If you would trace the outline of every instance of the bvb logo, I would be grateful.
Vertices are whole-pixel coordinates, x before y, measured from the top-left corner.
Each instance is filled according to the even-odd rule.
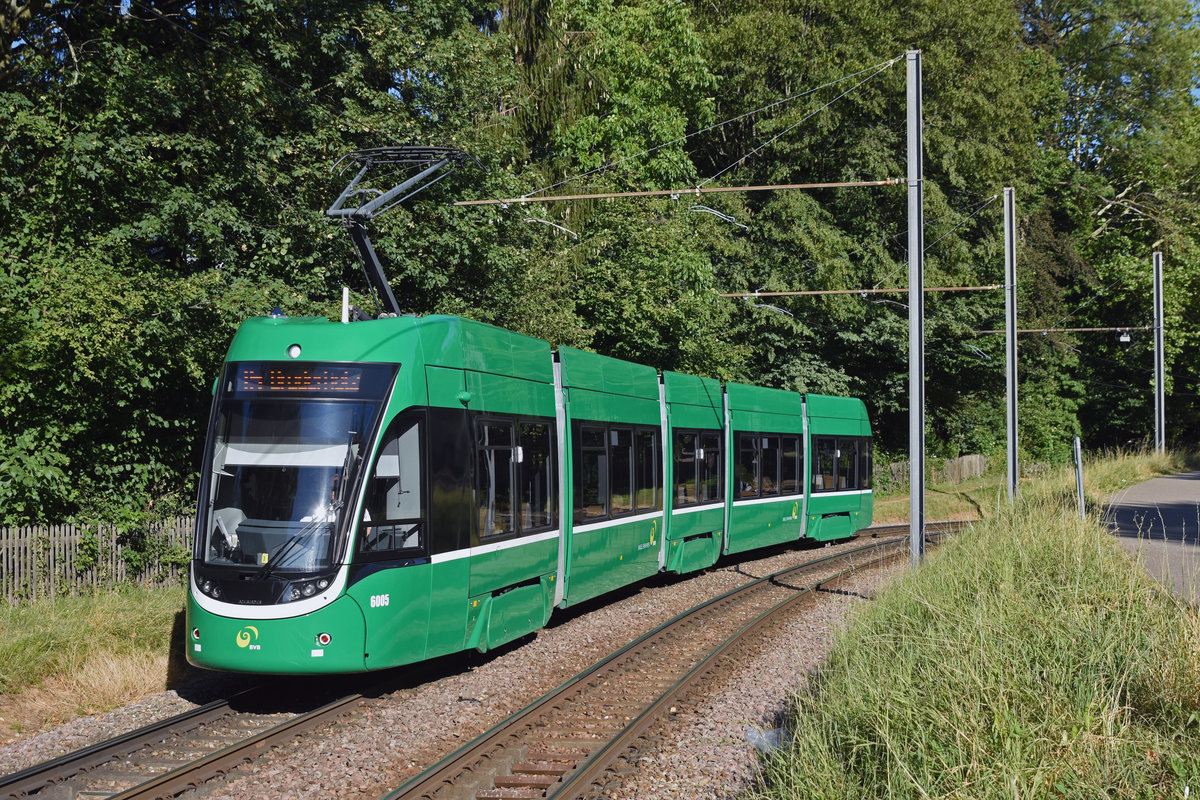
[[[798,517],[799,503],[795,502],[793,506],[792,518],[794,519]]]
[[[238,648],[246,648],[253,641],[257,641],[259,633],[257,628],[253,626],[245,626],[236,634],[236,640]]]

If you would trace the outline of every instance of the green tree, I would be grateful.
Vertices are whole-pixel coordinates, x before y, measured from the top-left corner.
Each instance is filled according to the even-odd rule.
[[[117,6],[89,3],[29,4],[3,22],[7,56],[0,77],[0,105],[8,122],[0,149],[0,197],[6,222],[0,231],[3,376],[0,398],[0,522],[18,522],[84,513],[111,516],[189,500],[212,379],[232,332],[244,317],[281,304],[290,314],[330,311],[342,283],[355,280],[345,236],[321,216],[343,179],[329,169],[349,149],[408,140],[471,140],[482,118],[491,118],[509,86],[502,42],[481,29],[482,5],[431,2],[392,7],[363,2],[198,3],[146,1]]]

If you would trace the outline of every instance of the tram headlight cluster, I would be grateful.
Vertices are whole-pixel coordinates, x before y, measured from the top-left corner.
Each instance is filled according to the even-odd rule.
[[[314,580],[293,583],[286,587],[281,598],[281,602],[292,602],[312,597],[318,592],[327,588],[330,584],[330,579],[322,577]]]
[[[222,593],[220,585],[215,581],[208,579],[204,579],[199,582],[199,587],[202,593],[208,596],[218,600],[222,598]]]

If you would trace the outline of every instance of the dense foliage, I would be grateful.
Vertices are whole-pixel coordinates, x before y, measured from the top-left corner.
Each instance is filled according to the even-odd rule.
[[[1169,435],[1193,440],[1200,421],[1193,407],[1200,374],[1200,325],[1187,304],[1200,282],[1195,195],[1200,123],[1196,99],[1198,32],[1186,0],[1079,0],[986,6],[960,0],[898,6],[873,0],[746,0],[737,4],[648,0],[373,2],[369,0],[130,0],[117,4],[26,0],[1,10],[0,277],[0,522],[154,513],[190,502],[212,378],[239,320],[279,305],[289,314],[335,314],[342,284],[368,309],[372,305],[347,236],[321,214],[349,178],[333,167],[350,150],[396,144],[459,146],[481,160],[378,219],[372,234],[402,305],[416,313],[455,313],[664,368],[808,391],[855,393],[867,399],[885,452],[906,447],[906,315],[903,295],[727,300],[719,292],[904,286],[906,213],[904,187],[454,208],[449,200],[520,195],[582,175],[546,194],[904,177],[904,50],[923,50],[928,285],[976,285],[1002,282],[1000,189],[1016,186],[1020,219],[1019,287],[1021,327],[1149,325],[1151,251],[1166,254]],[[1138,331],[1128,346],[1106,332],[1025,337],[1021,341],[1022,446],[1035,460],[1064,457],[1075,432],[1095,447],[1145,439],[1152,424],[1150,334]],[[941,456],[1003,448],[1003,337],[975,333],[1002,326],[1003,298],[996,292],[928,296],[929,446]]]

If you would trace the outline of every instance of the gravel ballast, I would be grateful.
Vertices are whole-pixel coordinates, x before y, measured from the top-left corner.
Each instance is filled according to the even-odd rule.
[[[728,561],[704,573],[683,578],[661,577],[555,615],[549,628],[490,654],[466,653],[395,673],[412,685],[369,701],[366,706],[319,732],[309,734],[196,791],[195,796],[236,799],[266,797],[377,798],[632,639],[712,596],[795,563],[857,545],[845,544],[822,549],[773,550],[757,557]],[[613,796],[633,798],[726,798],[750,787],[756,771],[756,747],[769,747],[776,740],[788,693],[802,686],[811,669],[823,659],[832,634],[902,566],[856,576],[845,589],[828,594],[728,656],[730,663],[702,696],[690,697],[651,732],[655,746],[640,754],[637,771]],[[107,714],[90,717],[0,747],[0,774],[6,774],[194,707],[212,691],[212,678],[204,689],[189,687],[154,695]]]

